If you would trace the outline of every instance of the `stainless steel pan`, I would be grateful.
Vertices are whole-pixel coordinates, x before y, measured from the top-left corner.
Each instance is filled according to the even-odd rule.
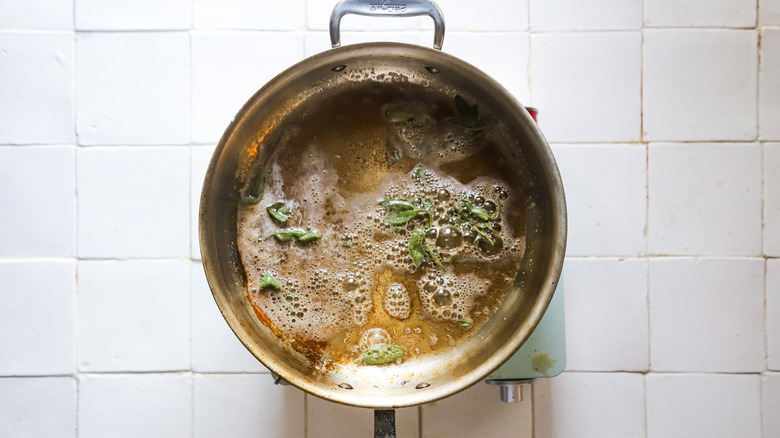
[[[215,299],[225,319],[240,340],[265,366],[291,384],[313,395],[339,403],[367,408],[386,409],[417,405],[449,396],[479,381],[509,358],[534,330],[552,297],[562,268],[566,237],[566,218],[564,194],[556,163],[542,134],[524,107],[492,78],[468,63],[435,49],[397,43],[367,43],[336,48],[309,58],[289,68],[264,86],[242,107],[224,133],[211,160],[203,187],[200,208],[200,242],[204,268]],[[330,97],[367,81],[382,83],[392,77],[401,78],[451,98],[460,95],[479,105],[481,111],[500,121],[504,131],[502,159],[515,169],[516,183],[523,188],[527,250],[513,289],[497,312],[467,340],[446,353],[406,361],[400,365],[381,367],[357,367],[325,374],[315,371],[312,363],[290,352],[263,322],[247,300],[246,283],[236,244],[236,214],[241,188],[254,161],[263,159],[270,149],[268,139],[285,126],[285,120],[318,105],[325,105]],[[331,25],[331,36],[334,47],[339,45],[338,24],[344,13],[411,15],[430,14],[436,22],[436,45],[440,47],[445,26],[437,7],[430,1],[375,2],[343,1],[335,8]]]

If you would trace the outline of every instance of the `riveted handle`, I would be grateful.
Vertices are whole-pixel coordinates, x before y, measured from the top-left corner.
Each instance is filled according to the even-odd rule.
[[[340,22],[344,15],[351,14],[370,16],[388,16],[403,17],[427,15],[433,19],[435,28],[433,48],[441,50],[443,44],[444,32],[444,20],[440,9],[433,1],[427,0],[341,0],[333,9],[330,20],[330,35],[333,48],[341,46],[340,37]]]

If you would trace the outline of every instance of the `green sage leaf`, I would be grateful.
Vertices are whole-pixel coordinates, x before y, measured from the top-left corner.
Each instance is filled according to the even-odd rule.
[[[270,235],[274,237],[279,241],[282,242],[287,242],[295,238],[300,238],[308,234],[308,232],[302,229],[292,228],[294,229],[282,229],[275,232]]]
[[[316,232],[309,232],[301,236],[298,236],[298,241],[301,242],[308,242],[313,241],[318,239],[322,236]]]
[[[388,211],[383,220],[388,224],[393,225],[404,225],[415,217],[418,212],[417,208],[410,202],[399,198],[393,198],[380,201],[379,205],[387,208]]]
[[[280,285],[270,272],[266,272],[263,276],[259,285],[260,289],[272,288],[277,290],[280,289]]]
[[[405,355],[405,349],[397,345],[380,343],[372,345],[362,352],[361,358],[364,363],[368,365],[382,365],[394,362],[396,361]]]
[[[419,115],[409,111],[400,110],[392,111],[388,110],[385,114],[387,120],[392,123],[406,123],[413,127],[418,127],[423,125],[423,119]]]
[[[291,211],[289,207],[283,201],[279,201],[267,207],[266,209],[270,216],[275,220],[281,223],[285,222],[289,219]]]
[[[419,230],[415,230],[410,237],[409,242],[409,253],[416,268],[420,267],[424,259],[425,248],[424,241],[425,236],[423,231]]]
[[[385,216],[384,220],[387,224],[394,225],[402,225],[407,223],[411,220],[416,216],[418,212],[416,208],[410,210],[397,210],[388,212]]]
[[[468,327],[472,325],[472,323],[471,321],[463,320],[459,320],[457,324],[461,327]]]

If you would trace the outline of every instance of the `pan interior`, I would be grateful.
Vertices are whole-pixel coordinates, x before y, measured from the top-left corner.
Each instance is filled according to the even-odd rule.
[[[548,147],[532,120],[512,97],[490,78],[468,64],[440,52],[414,46],[374,43],[341,48],[310,58],[286,71],[254,95],[241,110],[226,131],[211,161],[202,193],[200,220],[201,245],[204,267],[217,304],[234,332],[249,350],[270,369],[294,385],[315,395],[341,403],[374,408],[410,406],[442,398],[477,382],[510,356],[528,336],[539,320],[551,297],[560,271],[565,243],[565,210],[559,176]],[[283,134],[290,121],[303,117],[313,108],[322,108],[338,96],[358,87],[370,87],[403,83],[450,100],[456,95],[479,104],[480,112],[500,121],[499,157],[511,168],[511,185],[522,188],[526,246],[520,271],[498,310],[479,329],[442,354],[428,355],[391,365],[374,367],[348,365],[326,373],[315,371],[313,362],[300,350],[292,351],[282,343],[247,300],[246,279],[237,245],[237,212],[242,190],[253,166],[273,152],[274,139]]]

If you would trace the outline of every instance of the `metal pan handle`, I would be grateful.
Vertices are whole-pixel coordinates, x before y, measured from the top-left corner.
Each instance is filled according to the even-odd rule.
[[[391,409],[389,410],[375,410],[374,423],[374,438],[396,438],[395,417],[395,411]]]
[[[340,23],[343,16],[350,13],[359,15],[374,16],[390,16],[403,17],[427,15],[433,19],[435,28],[433,48],[440,50],[443,44],[444,32],[444,20],[440,9],[433,1],[427,0],[341,0],[333,9],[330,20],[330,33],[332,48],[340,47]]]

